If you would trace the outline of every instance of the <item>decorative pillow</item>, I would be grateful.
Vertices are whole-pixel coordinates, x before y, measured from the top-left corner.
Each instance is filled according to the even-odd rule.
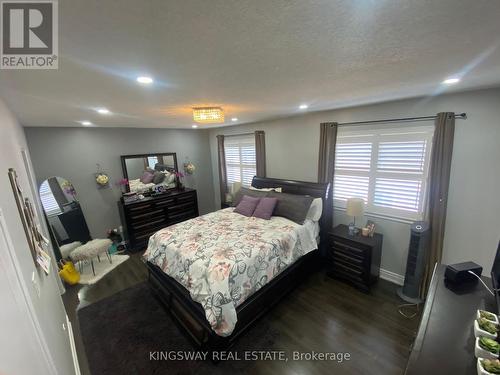
[[[281,193],[282,192],[282,188],[281,187],[269,188],[256,188],[252,186],[249,187],[250,190],[266,192],[273,191]]]
[[[323,206],[323,203],[321,198],[314,198],[312,202],[308,212],[306,218],[311,220],[313,221],[317,221],[321,218]]]
[[[233,198],[233,204],[232,204],[234,207],[238,205],[243,196],[246,195],[252,197],[256,197],[260,198],[264,197],[269,193],[267,192],[257,191],[253,190],[243,187],[240,188]]]
[[[175,181],[175,174],[168,171],[163,171],[160,173],[164,174],[165,178],[164,181],[165,182],[168,184],[174,183]]]
[[[260,198],[260,200],[256,207],[254,212],[253,212],[252,216],[267,220],[271,220],[270,219],[273,213],[275,207],[278,201],[277,198],[263,197],[264,198]]]
[[[152,182],[154,177],[154,175],[148,171],[144,171],[143,175],[141,176],[140,181],[144,184],[148,184]]]
[[[255,209],[259,202],[261,198],[252,197],[247,195],[244,195],[237,206],[234,210],[234,212],[241,214],[245,216],[250,217],[254,213]]]
[[[289,219],[301,225],[303,224],[305,220],[310,207],[312,202],[314,198],[310,196],[299,195],[283,193],[269,192],[267,196],[277,198],[278,202],[274,211],[274,216],[281,216]]]
[[[159,171],[156,171],[153,176],[153,181],[152,181],[154,184],[158,184],[163,182],[165,178],[165,174]]]

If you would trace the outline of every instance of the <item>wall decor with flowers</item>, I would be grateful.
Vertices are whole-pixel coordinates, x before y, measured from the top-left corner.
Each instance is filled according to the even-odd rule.
[[[110,179],[108,174],[102,171],[100,164],[96,163],[97,168],[97,172],[95,174],[95,180],[97,185],[99,189],[108,188],[109,188],[109,181]]]

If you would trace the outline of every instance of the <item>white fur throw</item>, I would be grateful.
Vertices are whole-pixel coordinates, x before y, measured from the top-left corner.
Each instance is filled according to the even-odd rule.
[[[112,243],[112,241],[108,239],[94,239],[79,247],[72,251],[70,255],[71,261],[76,262],[82,260],[90,259],[96,257],[97,255],[104,254],[108,251],[109,248]]]

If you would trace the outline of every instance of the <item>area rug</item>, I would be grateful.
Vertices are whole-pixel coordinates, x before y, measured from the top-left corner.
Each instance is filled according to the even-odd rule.
[[[143,375],[154,374],[198,374],[253,373],[252,368],[258,363],[250,361],[227,360],[216,364],[200,357],[185,361],[185,353],[196,353],[195,349],[152,294],[147,284],[143,283],[79,310],[78,317],[82,337],[86,352],[90,370],[93,375],[111,374],[139,374]],[[237,341],[230,351],[242,356],[245,351],[279,350],[273,346],[280,334],[268,324],[265,319],[261,319]]]
[[[92,269],[90,262],[86,262],[83,267],[83,271],[80,275],[80,279],[79,284],[89,285],[97,283],[100,280],[107,274],[124,262],[129,259],[128,255],[111,254],[112,263],[110,263],[108,259],[104,254],[98,262],[97,258],[93,260],[95,275],[93,274]],[[78,265],[76,267],[78,270]]]

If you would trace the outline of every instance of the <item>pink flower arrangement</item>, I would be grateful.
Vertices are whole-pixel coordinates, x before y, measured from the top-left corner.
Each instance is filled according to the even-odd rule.
[[[119,180],[115,183],[119,186],[125,186],[129,184],[129,183],[128,179],[124,178],[123,178]]]

